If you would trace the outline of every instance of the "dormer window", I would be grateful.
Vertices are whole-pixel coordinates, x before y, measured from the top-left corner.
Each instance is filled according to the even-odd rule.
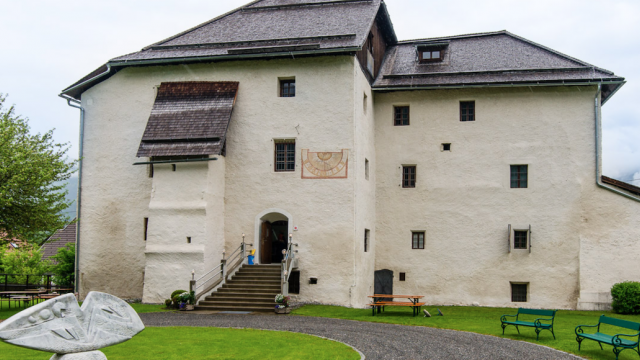
[[[419,57],[419,63],[428,63],[439,62],[443,61],[446,48],[446,45],[442,44],[437,44],[439,45],[420,46],[417,48]]]

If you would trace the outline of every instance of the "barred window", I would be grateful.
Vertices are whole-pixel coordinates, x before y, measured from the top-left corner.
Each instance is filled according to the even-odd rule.
[[[295,140],[275,140],[275,172],[288,172],[295,171]]]
[[[514,249],[527,249],[527,239],[528,231],[524,230],[524,231],[515,230],[514,233]]]
[[[527,302],[527,292],[528,284],[517,284],[511,283],[512,302]]]
[[[364,238],[364,252],[368,252],[370,244],[370,231],[369,229],[365,229]]]
[[[510,165],[511,171],[511,188],[528,188],[528,165]]]
[[[423,232],[412,232],[412,249],[424,249],[424,244],[425,232],[421,231]]]
[[[398,106],[394,107],[394,125],[397,126],[408,126],[410,122],[409,119],[409,106]]]
[[[415,188],[416,180],[416,166],[403,166],[403,170],[402,187],[405,188]]]
[[[475,121],[475,101],[461,101],[460,104],[460,121]]]

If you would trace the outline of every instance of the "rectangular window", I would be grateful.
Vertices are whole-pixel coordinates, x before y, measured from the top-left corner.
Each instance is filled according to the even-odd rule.
[[[527,292],[528,284],[519,284],[511,283],[511,286],[512,302],[527,302]]]
[[[365,229],[364,236],[364,252],[368,252],[370,243],[370,231],[369,229]]]
[[[280,80],[280,97],[295,97],[295,79],[289,79],[287,80]]]
[[[399,275],[399,281],[406,281],[406,273],[404,272],[400,272]]]
[[[295,171],[295,140],[275,140],[275,172],[290,172]]]
[[[424,244],[425,232],[421,231],[423,232],[412,232],[412,249],[424,249]]]
[[[147,169],[148,173],[148,177],[151,178],[153,178],[154,173],[154,169],[153,164],[148,164],[148,168]]]
[[[147,240],[148,228],[148,218],[145,217],[144,220],[144,238],[145,242]]]
[[[515,230],[514,233],[514,249],[527,249],[527,239],[528,231],[524,230],[525,231]]]
[[[528,165],[511,165],[510,167],[511,171],[511,175],[510,179],[511,184],[511,188],[528,188]]]
[[[365,179],[368,180],[369,180],[369,160],[367,159],[365,159]]]
[[[451,144],[449,143],[443,143],[441,146],[441,150],[444,151],[451,151]]]
[[[467,121],[475,121],[475,101],[461,101],[460,104],[460,121],[466,122]]]
[[[397,106],[395,107],[394,108],[394,125],[397,126],[408,126],[409,124],[409,106]]]
[[[415,188],[416,180],[416,166],[403,166],[403,170],[402,187],[405,188]]]

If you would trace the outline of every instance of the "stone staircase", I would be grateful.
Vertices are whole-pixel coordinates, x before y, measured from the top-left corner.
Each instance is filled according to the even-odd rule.
[[[210,295],[200,300],[195,309],[200,310],[233,311],[273,312],[275,305],[275,296],[281,292],[281,264],[265,265],[248,265],[244,264],[227,282]]]

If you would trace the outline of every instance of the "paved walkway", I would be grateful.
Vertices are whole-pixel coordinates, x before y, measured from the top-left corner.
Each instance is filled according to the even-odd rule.
[[[414,326],[407,326],[324,318],[296,316],[256,315],[185,313],[166,313],[144,313],[139,315],[146,326],[185,326],[235,328],[246,328],[289,331],[325,337],[349,344],[364,354],[368,360],[379,359],[575,359],[579,357],[545,347],[525,342],[471,333]]]

